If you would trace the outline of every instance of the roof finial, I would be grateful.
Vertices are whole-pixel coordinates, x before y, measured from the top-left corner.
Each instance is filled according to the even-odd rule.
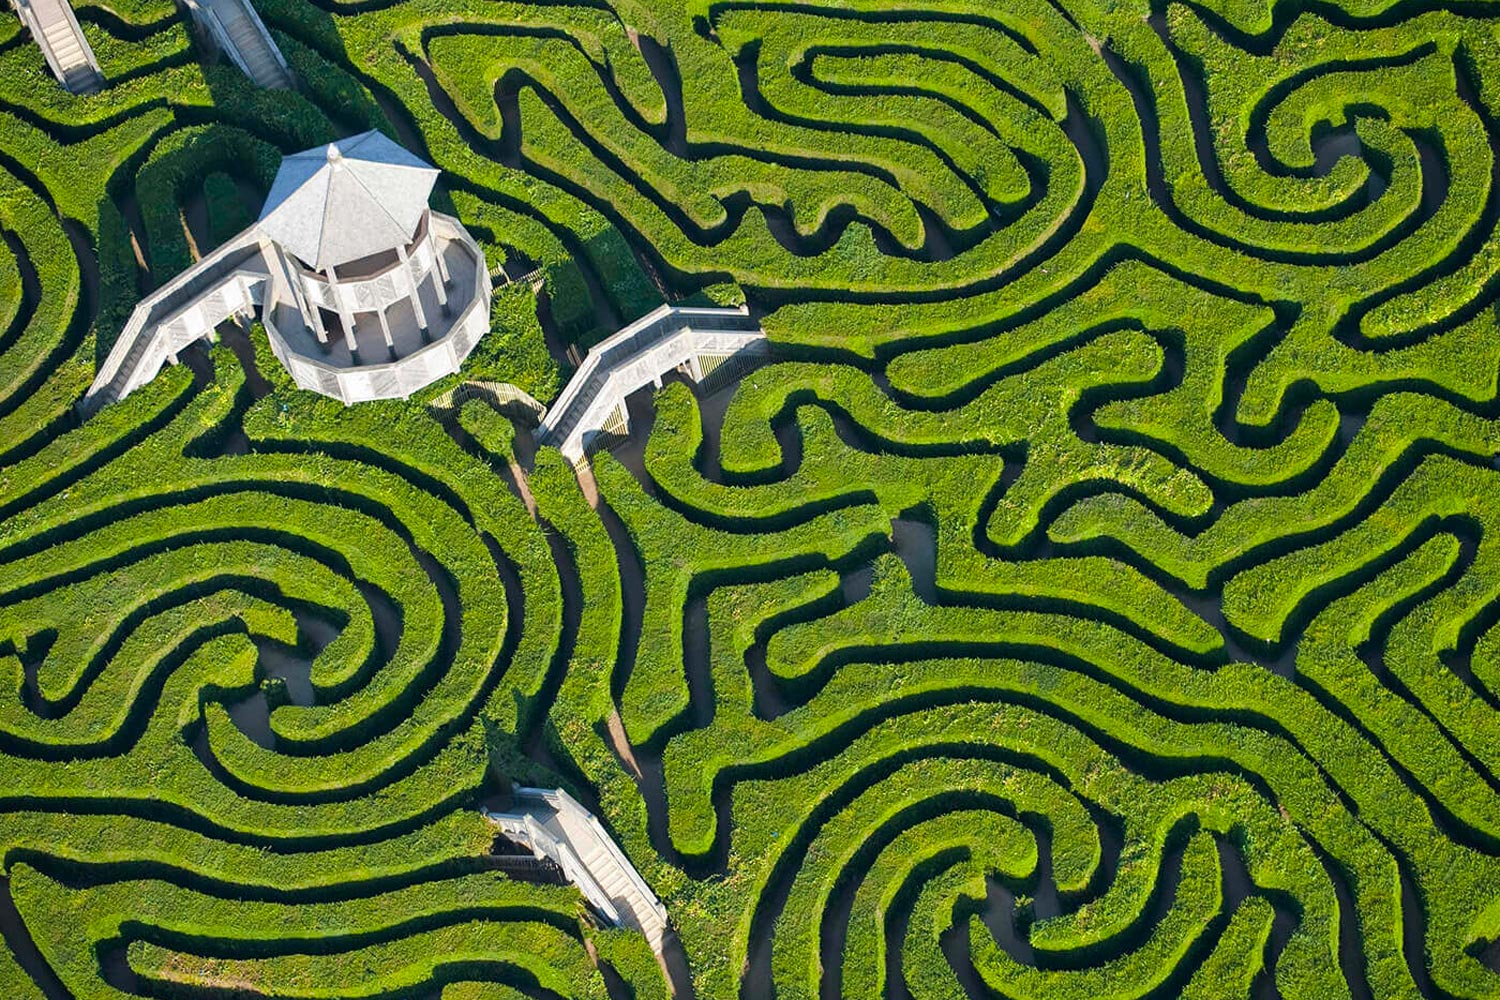
[[[330,143],[327,148],[327,159],[330,164],[338,165],[342,159],[342,154],[336,143]]]

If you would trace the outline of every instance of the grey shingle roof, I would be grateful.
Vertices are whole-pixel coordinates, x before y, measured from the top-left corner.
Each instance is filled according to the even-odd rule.
[[[371,131],[285,157],[279,169],[259,218],[260,229],[304,263],[320,270],[409,243],[419,223],[439,171],[376,131]]]

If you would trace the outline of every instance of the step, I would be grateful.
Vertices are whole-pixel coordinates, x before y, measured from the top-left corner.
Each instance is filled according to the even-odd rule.
[[[240,56],[252,75],[256,72],[265,70],[268,66],[274,64],[264,53],[240,48]]]
[[[251,67],[253,72],[264,73],[274,73],[279,71],[279,65],[263,48],[243,47],[241,53],[247,64]]]
[[[243,53],[247,54],[253,52],[264,54],[265,46],[255,33],[247,29],[230,33],[230,42]]]
[[[250,67],[252,76],[258,79],[264,79],[275,74],[277,70],[276,64],[263,56],[257,58],[247,59],[247,63]]]
[[[68,31],[50,33],[46,38],[47,45],[51,48],[54,54],[60,57],[65,53],[82,57],[82,47],[72,32]]]

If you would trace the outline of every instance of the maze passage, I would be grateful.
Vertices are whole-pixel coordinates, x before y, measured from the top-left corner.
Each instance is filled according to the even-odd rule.
[[[220,0],[188,10],[162,0],[23,1],[23,16],[0,16],[0,763],[0,995],[14,997],[972,1000],[1474,1000],[1500,996],[1500,21],[1492,4],[1222,0],[548,0]],[[437,186],[411,212],[464,234],[464,347],[447,366],[347,407],[288,371],[277,317],[304,317],[309,358],[361,343],[375,363],[419,356],[455,319],[438,259],[407,260],[402,233],[321,267],[325,308],[278,284],[269,331],[244,302],[184,319],[173,280],[232,258],[284,264],[259,221],[283,161],[372,133],[388,164],[432,164]],[[99,376],[131,359],[139,302],[157,327],[191,331],[121,392],[87,395]],[[598,904],[637,873],[668,915],[645,935]],[[715,316],[733,306],[714,357],[658,351],[682,316]],[[535,789],[562,789],[585,839],[526,828]],[[413,309],[399,353],[383,308]],[[575,885],[608,854],[617,884]],[[365,283],[339,293],[340,264]]]

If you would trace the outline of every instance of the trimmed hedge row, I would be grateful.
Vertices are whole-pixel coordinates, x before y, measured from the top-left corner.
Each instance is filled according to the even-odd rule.
[[[319,996],[377,995],[430,983],[447,965],[502,966],[563,996],[603,1000],[605,989],[584,952],[576,922],[577,891],[513,883],[499,875],[483,874],[426,882],[362,898],[320,903],[230,902],[180,888],[166,881],[118,881],[84,889],[70,889],[26,865],[12,868],[12,887],[19,909],[47,933],[36,942],[61,977],[79,997],[115,995],[111,990],[92,987],[93,945],[123,943],[132,971],[172,993],[191,986],[250,987],[278,995]]]
[[[477,807],[509,779],[566,786],[594,808],[668,906],[699,996],[872,994],[897,970],[914,998],[962,993],[961,950],[988,987],[1012,996],[1245,995],[1269,985],[1286,998],[1489,994],[1494,979],[1475,956],[1497,936],[1496,582],[1488,498],[1496,453],[1492,118],[1500,100],[1492,20],[1482,11],[1405,11],[1379,2],[1275,15],[1268,5],[950,4],[543,4],[257,2],[300,79],[296,92],[260,92],[228,65],[197,66],[184,23],[155,1],[83,12],[110,81],[84,99],[51,86],[34,47],[0,28],[0,229],[0,670],[13,697],[0,707],[0,844],[26,929],[77,996],[117,995],[101,968],[122,958],[152,993],[604,995],[605,963],[641,998],[666,995],[642,938],[581,927],[576,894],[494,876]],[[546,309],[528,287],[505,290],[462,378],[516,382],[546,400],[562,383],[548,344],[584,345],[669,295],[748,301],[791,358],[747,377],[716,436],[682,386],[662,392],[640,475],[603,456],[581,474],[475,401],[455,413],[423,405],[459,378],[402,401],[346,410],[296,391],[256,334],[249,380],[225,350],[77,426],[68,413],[138,292],[137,249],[161,281],[188,262],[182,208],[202,191],[214,240],[247,220],[235,181],[265,189],[278,154],[367,127],[385,127],[445,170],[435,204],[471,225],[493,263],[543,267]],[[290,704],[269,663],[301,658],[315,704]]]

